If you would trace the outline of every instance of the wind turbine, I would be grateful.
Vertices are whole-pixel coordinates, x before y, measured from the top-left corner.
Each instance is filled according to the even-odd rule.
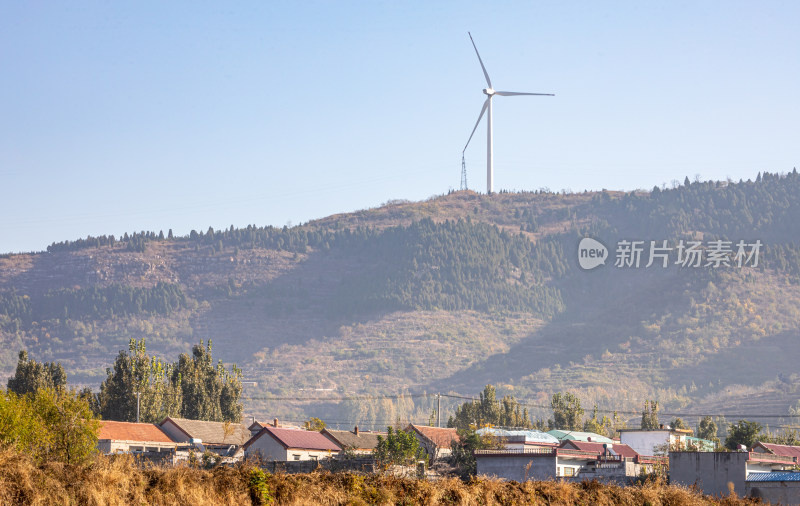
[[[477,121],[462,153],[462,159],[467,148],[484,114],[488,108],[487,125],[487,194],[491,194],[493,187],[493,154],[492,119],[492,100],[495,95],[504,96],[533,95],[534,96],[554,96],[554,94],[499,91],[494,90],[489,76],[470,33],[468,32],[471,41],[483,71],[488,87],[483,89],[483,93],[488,96],[484,103]]]

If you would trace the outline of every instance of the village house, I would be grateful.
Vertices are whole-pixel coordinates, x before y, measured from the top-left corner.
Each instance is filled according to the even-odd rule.
[[[260,422],[255,420],[254,419],[249,427],[248,425],[248,430],[250,433],[251,437],[256,435],[261,429],[267,425],[266,423]],[[273,426],[277,426],[277,420],[276,418],[276,424]]]
[[[243,447],[246,458],[258,459],[265,461],[294,461],[319,460],[334,457],[341,451],[341,447],[319,432],[309,431],[303,429],[274,427],[267,425],[245,443]]]
[[[561,449],[570,449],[585,452],[592,452],[602,457],[598,462],[591,463],[589,469],[584,468],[580,471],[585,478],[586,472],[598,472],[598,463],[608,464],[618,460],[622,463],[628,463],[629,468],[625,472],[625,476],[630,477],[638,476],[643,473],[653,473],[658,466],[666,466],[667,462],[666,458],[641,455],[628,445],[620,443],[599,443],[574,440],[568,440],[561,444]],[[605,468],[609,469],[613,467],[606,464]]]
[[[588,452],[596,454],[604,454],[612,456],[621,456],[627,458],[635,458],[640,455],[632,448],[628,445],[619,443],[603,443],[589,442],[578,440],[566,440],[560,446],[560,448]]]
[[[791,505],[800,505],[800,471],[784,471],[780,472],[753,473],[748,476],[745,481],[745,488],[747,497],[757,498],[766,503],[772,504]]]
[[[176,449],[177,443],[173,440],[157,425],[150,423],[139,423],[112,421],[101,421],[98,437],[98,449],[102,454],[145,452],[170,452]]]
[[[728,484],[732,483],[736,493],[742,496],[746,494],[746,480],[754,473],[765,473],[792,469],[796,462],[794,457],[755,451],[718,452],[670,451],[669,456],[669,470],[670,482],[688,486],[696,486],[706,495],[729,493]]]
[[[257,434],[262,428],[267,426],[278,427],[291,428],[300,429],[304,427],[302,427],[295,425],[287,424],[279,422],[278,418],[274,418],[271,423],[267,422],[258,421],[253,418],[252,422],[248,428],[251,434],[251,437]]]
[[[800,446],[793,446],[758,442],[751,448],[751,451],[756,452],[789,457],[793,459],[796,464],[800,463]]]
[[[507,449],[522,449],[530,447],[555,447],[559,445],[558,439],[548,433],[532,430],[509,430],[490,427],[486,427],[476,431],[477,434],[482,436],[487,435],[495,439]]]
[[[613,443],[613,440],[605,436],[596,433],[576,431],[558,430],[549,430],[547,433],[548,434],[556,438],[560,443],[566,441],[579,441],[601,443]]]
[[[594,479],[607,482],[628,483],[644,472],[651,471],[656,464],[666,465],[665,459],[640,456],[629,447],[621,444],[593,443],[578,441],[567,441],[559,447],[534,447],[522,449],[480,450],[475,452],[478,475],[516,481],[539,480],[547,480],[562,478],[575,480]]]
[[[341,430],[337,430],[326,428],[320,432],[343,450],[348,450],[357,455],[368,455],[372,454],[378,443],[378,436],[386,437],[388,433],[384,432],[361,431],[356,425],[353,431]]]
[[[250,432],[242,423],[202,421],[168,417],[158,425],[170,438],[177,442],[190,443],[200,451],[207,451],[225,456],[234,456],[237,451],[250,437]]]
[[[451,445],[451,441],[459,442],[460,440],[455,428],[443,428],[411,424],[404,430],[413,434],[416,438],[421,446],[426,452],[431,462],[441,458],[447,458],[452,454]]]

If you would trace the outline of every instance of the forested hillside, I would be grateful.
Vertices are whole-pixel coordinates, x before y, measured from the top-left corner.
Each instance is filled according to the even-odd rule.
[[[800,352],[800,176],[794,171],[788,174],[759,174],[753,182],[691,182],[650,191],[559,194],[548,192],[478,194],[460,191],[421,202],[394,201],[374,209],[329,217],[295,227],[251,227],[196,231],[180,238],[168,230],[86,238],[52,245],[43,253],[0,256],[0,372],[9,376],[21,348],[38,360],[63,362],[71,382],[97,388],[117,353],[132,339],[146,339],[148,349],[164,357],[187,351],[201,340],[213,340],[215,355],[242,368],[246,380],[243,398],[247,415],[301,420],[314,415],[347,425],[392,423],[399,418],[427,422],[433,406],[432,392],[472,393],[491,383],[523,400],[534,415],[541,416],[552,392],[569,390],[604,411],[635,414],[646,398],[658,399],[667,411],[789,414],[799,400],[796,358]],[[577,267],[578,243],[584,236],[600,240],[609,249],[607,264],[589,272]],[[642,265],[615,265],[619,241],[642,241]],[[758,240],[763,248],[740,267],[734,258],[739,241],[751,248]],[[729,247],[728,261],[720,266],[707,266],[715,240]],[[669,263],[646,266],[652,241],[669,251]],[[680,258],[688,244],[696,242],[705,259],[697,267]]]

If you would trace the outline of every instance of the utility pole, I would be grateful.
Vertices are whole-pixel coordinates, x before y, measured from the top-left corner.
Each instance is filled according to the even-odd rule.
[[[140,392],[136,391],[138,392],[134,392],[137,398],[136,415],[136,422],[139,423],[140,419]]]
[[[441,396],[438,392],[437,395],[437,427],[441,427],[441,423],[440,402]]]

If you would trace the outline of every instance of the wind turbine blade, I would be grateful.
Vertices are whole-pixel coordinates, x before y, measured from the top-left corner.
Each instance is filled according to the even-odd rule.
[[[463,154],[466,150],[479,124],[483,116],[487,109],[489,102],[492,98],[487,98],[482,108],[477,121],[469,138],[462,153]]]
[[[536,96],[555,96],[554,94],[544,93],[531,93],[517,92],[499,91],[495,91],[495,95],[506,96],[531,95]]]
[[[493,88],[489,76],[480,56],[478,51],[470,32],[468,32],[469,36],[471,40],[477,56],[478,58],[484,74],[489,88]]]

